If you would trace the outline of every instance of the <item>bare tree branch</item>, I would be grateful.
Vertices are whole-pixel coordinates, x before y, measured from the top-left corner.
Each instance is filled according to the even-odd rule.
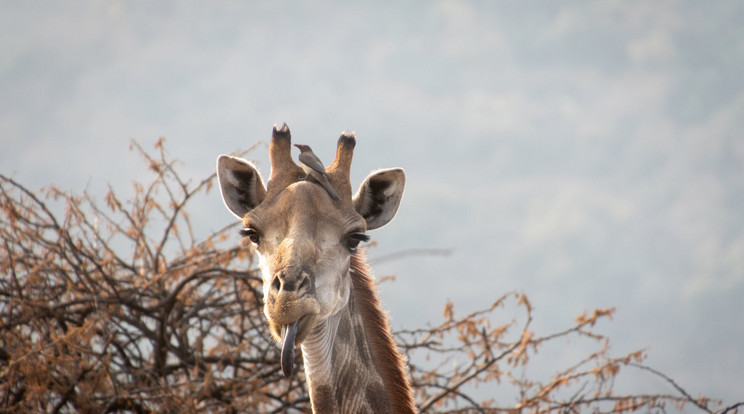
[[[199,240],[194,237],[188,212],[191,202],[208,193],[216,181],[214,172],[201,180],[184,179],[160,140],[153,155],[134,142],[131,147],[142,155],[154,177],[145,184],[135,183],[131,200],[121,201],[112,187],[100,203],[88,192],[78,197],[51,186],[38,194],[0,173],[0,412],[212,412],[216,413],[263,412],[286,413],[308,412],[311,408],[299,357],[295,377],[286,380],[279,369],[279,353],[262,315],[262,287],[250,248],[231,242],[238,223],[226,226]],[[726,405],[703,397],[695,398],[668,376],[643,364],[645,350],[614,356],[609,354],[609,339],[594,330],[597,323],[611,317],[614,308],[600,309],[581,315],[567,327],[539,335],[531,331],[532,307],[525,294],[509,291],[484,309],[458,316],[452,303],[445,304],[442,321],[438,325],[396,331],[399,347],[408,357],[412,382],[421,412],[460,413],[626,413],[689,406],[709,414],[736,413],[743,402]],[[540,346],[573,338],[588,338],[599,348],[546,378],[532,378],[523,373]],[[617,394],[612,388],[624,365],[641,369],[636,374],[657,376],[674,387],[675,393]],[[489,384],[513,389],[512,404],[478,397],[472,390]],[[411,249],[378,258],[375,262],[392,261],[421,254],[447,256],[451,250]]]

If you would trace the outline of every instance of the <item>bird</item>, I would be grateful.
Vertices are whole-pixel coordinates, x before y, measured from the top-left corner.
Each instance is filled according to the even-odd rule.
[[[341,199],[328,180],[323,164],[308,145],[294,144],[301,152],[299,156],[299,160],[302,168],[307,175],[319,183],[335,201]]]

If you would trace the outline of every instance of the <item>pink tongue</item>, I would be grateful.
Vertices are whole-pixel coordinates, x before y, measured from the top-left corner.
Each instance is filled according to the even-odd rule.
[[[298,326],[298,320],[289,325],[283,326],[281,332],[282,341],[281,360],[281,367],[285,377],[291,376],[294,366],[294,354],[295,342]]]

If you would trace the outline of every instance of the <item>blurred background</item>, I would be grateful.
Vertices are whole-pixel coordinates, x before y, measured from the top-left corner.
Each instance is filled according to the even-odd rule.
[[[425,1],[385,4],[378,2],[240,2],[0,1],[0,170],[34,190],[53,183],[67,190],[104,195],[109,184],[125,199],[134,180],[147,181],[151,175],[129,145],[132,138],[148,149],[163,135],[170,155],[183,161],[180,170],[195,182],[214,171],[216,156],[268,141],[273,123],[287,121],[295,142],[310,144],[321,158],[330,163],[340,131],[356,130],[358,141],[352,179],[358,183],[374,168],[405,167],[409,182],[396,220],[371,235],[380,243],[369,252],[378,276],[396,274],[397,281],[381,285],[383,299],[396,329],[440,321],[445,300],[452,300],[458,313],[486,307],[501,294],[514,289],[528,294],[536,311],[534,330],[542,334],[568,328],[579,313],[598,307],[617,306],[614,321],[598,329],[611,337],[615,355],[647,347],[648,362],[691,392],[735,402],[744,396],[744,27],[744,2],[659,1],[545,2]],[[215,190],[190,210],[196,233],[203,236],[234,221]],[[450,254],[405,255],[397,260],[384,260],[387,255],[412,249],[444,250]],[[265,145],[250,154],[267,178],[269,169]],[[564,369],[575,354],[565,350],[545,358]]]

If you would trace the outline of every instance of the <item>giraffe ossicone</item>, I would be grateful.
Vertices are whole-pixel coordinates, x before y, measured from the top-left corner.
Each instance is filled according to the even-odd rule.
[[[263,281],[264,311],[271,333],[282,345],[280,362],[285,375],[292,375],[295,346],[301,346],[312,407],[314,413],[414,413],[415,409],[405,360],[394,343],[387,316],[381,309],[374,280],[366,263],[364,251],[357,246],[368,239],[367,231],[383,226],[395,216],[402,197],[405,184],[405,173],[400,167],[372,172],[363,182],[356,193],[352,194],[350,170],[356,138],[353,133],[343,132],[339,138],[335,158],[325,169],[324,177],[332,188],[328,189],[316,180],[307,180],[305,171],[293,161],[290,129],[285,124],[278,128],[275,124],[269,149],[271,166],[270,178],[266,184],[256,167],[248,161],[226,154],[217,159],[217,173],[223,200],[228,209],[242,221],[244,234],[255,246]]]

